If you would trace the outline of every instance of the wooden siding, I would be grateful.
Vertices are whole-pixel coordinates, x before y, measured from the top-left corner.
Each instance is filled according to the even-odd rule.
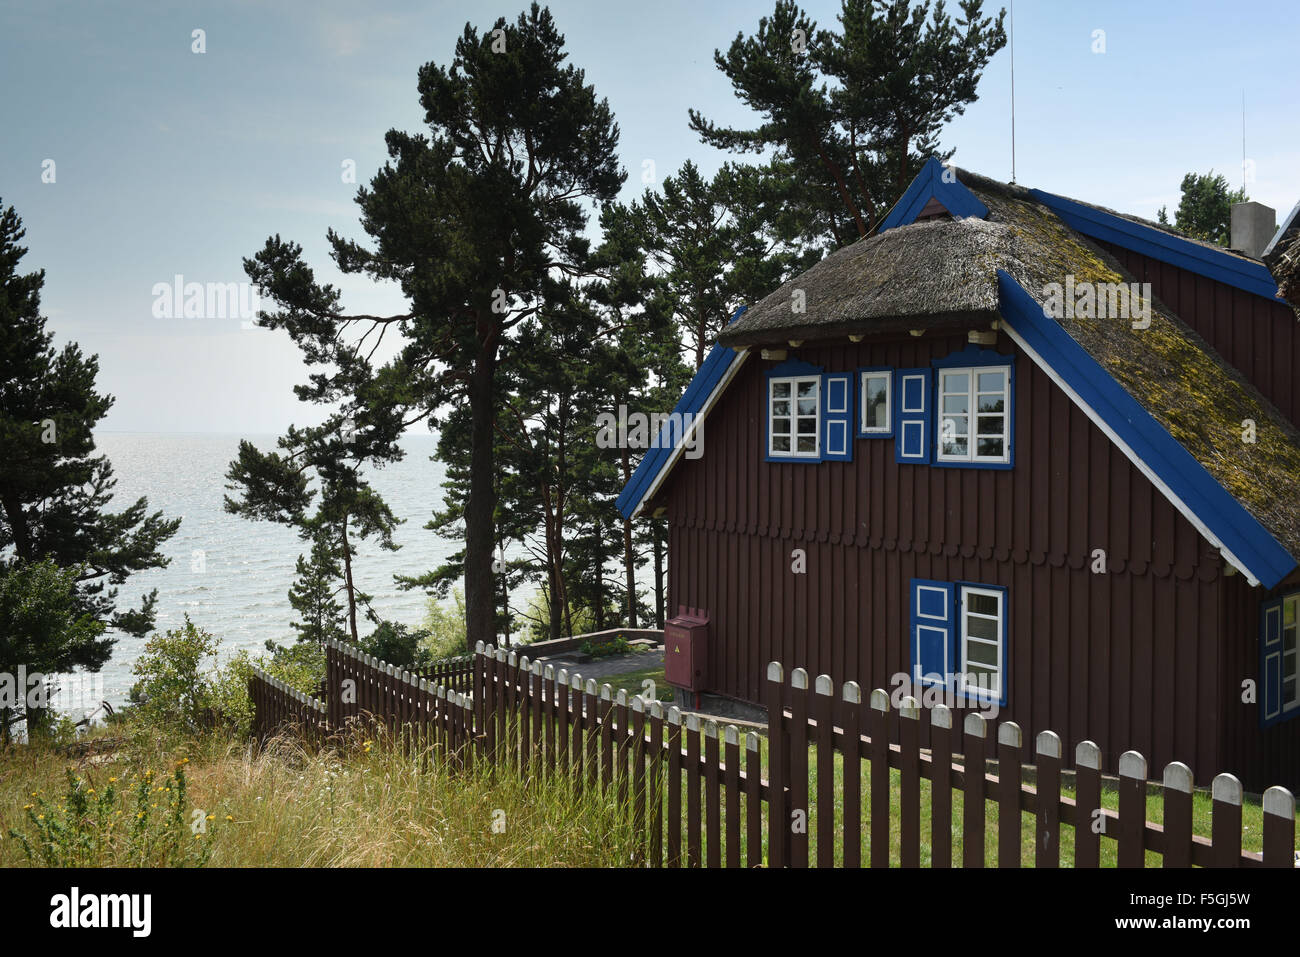
[[[1300,575],[1294,574],[1272,591],[1252,587],[1239,575],[1225,578],[1223,582],[1221,663],[1220,668],[1223,703],[1220,746],[1222,770],[1237,775],[1253,791],[1274,784],[1300,789],[1300,716],[1280,722],[1266,729],[1259,728],[1259,700],[1260,695],[1259,652],[1260,608],[1265,601],[1300,590]],[[1255,680],[1257,702],[1243,702],[1243,683],[1247,680]]]
[[[774,364],[752,357],[705,424],[703,458],[681,462],[662,496],[671,523],[669,604],[702,607],[712,615],[711,685],[720,692],[759,702],[766,663],[775,660],[871,687],[889,687],[892,675],[909,671],[909,578],[920,577],[1004,585],[1009,589],[1009,700],[999,717],[1020,722],[1027,739],[1049,727],[1070,741],[1091,738],[1102,748],[1110,771],[1124,749],[1142,750],[1157,770],[1175,758],[1191,764],[1199,779],[1217,772],[1220,684],[1216,678],[1221,559],[1193,528],[1039,369],[1002,336],[998,350],[1015,357],[1015,469],[1006,471],[895,464],[892,439],[856,439],[853,463],[790,464],[764,462],[764,371]],[[793,354],[830,372],[869,366],[919,367],[966,347],[965,336],[928,336],[899,341],[803,347]],[[791,573],[791,551],[806,550],[808,574]],[[1092,573],[1093,549],[1105,549],[1108,573]]]
[[[1293,424],[1300,425],[1300,384],[1295,373],[1300,367],[1300,327],[1295,312],[1283,302],[1273,301],[1109,243],[1099,241],[1139,282],[1150,282],[1153,294],[1168,306],[1259,389]]]

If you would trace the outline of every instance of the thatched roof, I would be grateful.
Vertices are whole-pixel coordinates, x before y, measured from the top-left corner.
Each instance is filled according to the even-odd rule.
[[[958,170],[957,179],[990,209],[987,219],[933,220],[898,227],[847,246],[765,298],[725,329],[719,341],[727,347],[927,328],[965,314],[982,327],[998,316],[997,269],[1006,270],[1036,301],[1045,302],[1044,287],[1073,275],[1075,283],[1135,283],[1114,258],[1071,228],[1024,189]],[[1295,557],[1300,560],[1300,507],[1292,491],[1300,478],[1300,432],[1237,371],[1164,304],[1154,300],[1149,329],[1134,329],[1127,318],[1059,318],[1055,321]],[[804,290],[806,313],[794,313],[790,306],[796,290]],[[1256,422],[1257,442],[1243,442],[1243,421]]]

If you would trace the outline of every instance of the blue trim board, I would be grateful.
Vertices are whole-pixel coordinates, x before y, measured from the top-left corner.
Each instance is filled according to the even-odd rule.
[[[669,463],[674,451],[670,424],[666,422],[654,444],[645,453],[629,481],[616,501],[616,506],[624,518],[630,519],[662,469]],[[674,408],[672,413],[697,415],[716,387],[725,377],[741,354],[730,348],[715,344]],[[742,306],[730,320],[734,322],[746,309]],[[679,442],[685,436],[676,436]]]
[[[928,159],[903,195],[879,225],[875,233],[880,234],[892,228],[914,222],[931,198],[937,199],[952,216],[984,218],[988,215],[988,209],[969,189],[957,180],[954,172],[950,183],[943,179],[946,167],[934,156]]]
[[[1266,588],[1275,587],[1298,563],[1239,501],[1235,498],[1054,320],[1044,315],[1042,306],[1005,271],[997,270],[1002,319],[1072,389],[1141,460]]]
[[[1033,189],[1029,192],[1038,201],[1049,208],[1071,228],[1082,234],[1108,242],[1263,297],[1280,301],[1276,281],[1264,265],[1178,237],[1163,231],[1042,190]]]

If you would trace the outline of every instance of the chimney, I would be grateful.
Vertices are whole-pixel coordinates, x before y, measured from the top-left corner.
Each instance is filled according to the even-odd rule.
[[[1260,203],[1250,201],[1231,205],[1230,217],[1230,248],[1258,259],[1276,232],[1276,213],[1274,209]]]

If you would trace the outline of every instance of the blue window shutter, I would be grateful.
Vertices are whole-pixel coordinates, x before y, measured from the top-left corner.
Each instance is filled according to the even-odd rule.
[[[913,687],[928,685],[948,686],[957,669],[956,652],[956,628],[955,585],[947,582],[911,578],[911,676]]]
[[[901,369],[897,372],[895,390],[896,425],[895,452],[897,462],[909,464],[928,464],[931,460],[932,382],[932,371],[927,368]]]
[[[831,461],[850,461],[852,457],[852,445],[854,433],[852,422],[854,407],[854,373],[839,374],[824,374],[822,381],[822,403],[821,442],[822,450],[821,459]]]
[[[1261,728],[1275,723],[1282,717],[1282,599],[1262,603],[1259,649],[1259,678],[1257,696]]]

